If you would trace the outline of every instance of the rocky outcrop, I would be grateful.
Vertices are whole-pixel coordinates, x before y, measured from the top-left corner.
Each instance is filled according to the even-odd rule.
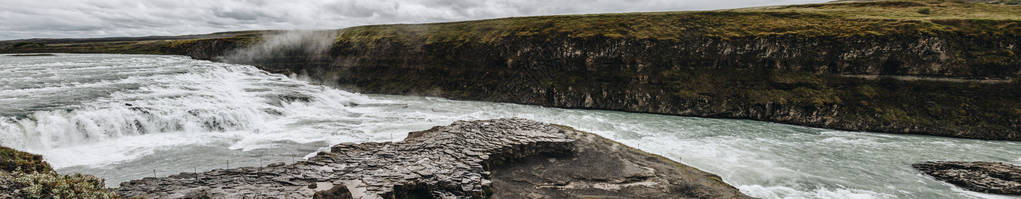
[[[11,148],[0,146],[0,171],[13,172],[24,172],[28,173],[37,172],[46,172],[53,171],[49,164],[44,161],[42,156],[16,150]]]
[[[492,171],[493,179],[494,198],[516,199],[521,198],[736,198],[747,198],[722,181],[719,177],[673,161],[661,156],[647,153],[593,134],[572,130],[568,127],[562,127],[569,138],[574,139],[573,153],[566,157],[552,157],[534,156],[521,159],[515,163],[497,167]]]
[[[915,168],[937,179],[972,191],[998,194],[1021,195],[1021,166],[1001,163],[985,162],[925,162],[912,165]]]
[[[520,119],[501,119],[480,121],[459,121],[451,125],[412,133],[402,142],[341,144],[308,160],[289,165],[277,164],[259,168],[220,169],[202,173],[185,173],[164,178],[148,178],[122,183],[118,193],[124,196],[144,196],[154,198],[200,197],[219,198],[330,198],[350,195],[355,198],[568,198],[595,197],[706,198],[747,198],[736,189],[725,183],[717,176],[674,162],[662,157],[645,153],[598,136],[564,127]]]
[[[43,160],[42,156],[19,151],[6,147],[0,146],[0,199],[29,198],[117,198],[116,193],[104,187],[104,180],[95,176],[78,174],[62,175],[57,173]]]

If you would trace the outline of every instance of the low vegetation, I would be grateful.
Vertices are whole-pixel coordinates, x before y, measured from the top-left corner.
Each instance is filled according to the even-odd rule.
[[[17,171],[30,173],[35,172],[47,172],[52,170],[49,164],[43,161],[42,156],[19,151],[6,147],[0,146],[0,171],[13,172]]]
[[[116,194],[106,188],[102,179],[89,175],[74,174],[70,175],[61,175],[52,170],[48,163],[44,162],[41,156],[23,152],[0,146],[0,198],[29,198],[33,199],[66,198],[92,198],[96,199],[107,198],[119,198]]]
[[[0,196],[8,195],[17,198],[35,199],[52,198],[88,198],[93,199],[118,198],[117,194],[104,187],[104,183],[102,179],[89,175],[76,174],[70,175],[61,175],[49,170],[48,172],[40,172],[26,173],[22,172],[8,173],[0,172],[0,186],[4,186],[5,190],[0,191]]]
[[[229,32],[204,35],[193,35],[170,37],[132,38],[108,38],[86,39],[36,39],[5,41],[0,41],[0,53],[109,53],[132,54],[162,54],[185,55],[191,51],[200,50],[199,46],[214,46],[212,44],[222,45],[232,47],[237,47],[250,45],[261,39],[261,35],[273,31],[245,31],[241,32]]]
[[[705,36],[722,38],[779,35],[820,36],[838,37],[908,33],[927,33],[950,32],[973,34],[1021,35],[1021,6],[1016,6],[1020,0],[1001,0],[978,3],[950,0],[893,0],[889,1],[844,1],[831,3],[765,7],[712,11],[603,14],[520,17],[460,22],[425,24],[375,25],[348,28],[337,38],[338,42],[392,41],[397,40],[409,43],[464,42],[492,42],[511,37],[593,37],[671,40],[694,36]],[[259,40],[261,35],[272,31],[244,31],[174,37],[142,38],[27,40],[0,42],[0,53],[32,52],[114,53],[153,54],[187,54],[188,48],[197,43],[224,42],[239,46],[248,45]]]
[[[802,36],[834,36],[838,37],[906,33],[960,32],[974,34],[1021,34],[1021,7],[996,4],[979,4],[954,1],[924,0],[895,0],[897,1],[848,2],[752,8],[716,11],[636,13],[523,17],[461,22],[412,25],[382,25],[347,28],[338,40],[345,41],[404,40],[408,42],[491,42],[509,37],[543,36],[594,37],[675,40],[679,38],[695,36],[724,37],[739,37],[795,34]],[[962,19],[975,23],[961,23]]]

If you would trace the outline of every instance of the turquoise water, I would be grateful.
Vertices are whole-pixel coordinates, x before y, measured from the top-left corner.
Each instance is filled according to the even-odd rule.
[[[80,172],[106,178],[109,187],[130,179],[230,167],[266,165],[275,162],[294,162],[335,143],[346,142],[393,141],[403,139],[406,133],[462,120],[517,117],[572,126],[717,174],[749,195],[764,198],[1005,198],[1009,197],[964,191],[921,174],[910,167],[911,163],[932,160],[968,160],[995,161],[1021,164],[1021,144],[1014,142],[991,141],[839,131],[755,121],[699,118],[589,110],[572,110],[513,104],[448,100],[439,98],[358,94],[311,84],[296,78],[267,73],[250,66],[199,61],[180,56],[60,54],[54,57],[18,57],[0,56],[0,144],[43,155],[60,172]]]

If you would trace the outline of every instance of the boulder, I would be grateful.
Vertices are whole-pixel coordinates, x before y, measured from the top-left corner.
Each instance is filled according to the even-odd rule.
[[[926,174],[934,177],[938,180],[946,182],[972,191],[997,194],[1017,195],[1021,195],[1021,166],[1001,163],[987,162],[950,162],[941,161],[937,162],[926,162],[911,165]]]

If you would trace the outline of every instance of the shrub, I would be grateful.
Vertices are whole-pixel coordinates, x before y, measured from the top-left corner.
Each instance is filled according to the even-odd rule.
[[[28,173],[37,172],[44,172],[53,170],[45,161],[44,163],[42,156],[19,151],[9,148],[0,146],[0,171],[4,171],[11,172],[20,171]]]
[[[16,198],[92,198],[99,199],[118,198],[117,195],[104,187],[104,183],[102,179],[89,175],[76,174],[70,175],[60,175],[52,171],[46,172],[38,172],[28,173],[18,172],[6,174],[0,173],[0,181],[6,181],[12,185],[9,194],[15,194]],[[0,191],[0,195],[3,195],[3,191]]]

